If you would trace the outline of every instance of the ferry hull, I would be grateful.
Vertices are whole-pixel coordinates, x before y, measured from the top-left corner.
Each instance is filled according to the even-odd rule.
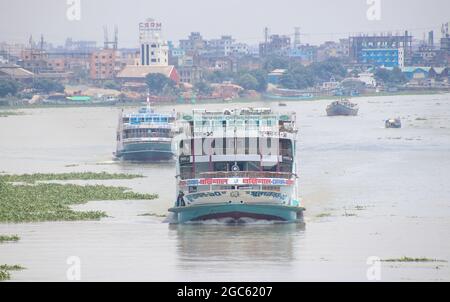
[[[170,142],[149,142],[147,143],[134,143],[126,144],[123,149],[117,152],[116,156],[122,160],[133,161],[148,161],[169,160],[173,158],[173,155]]]
[[[266,220],[280,222],[295,222],[302,221],[303,208],[295,206],[291,206],[271,204],[241,204],[226,203],[222,204],[209,204],[195,205],[183,207],[178,207],[169,209],[170,212],[174,212],[177,216],[177,223],[197,222],[214,219],[229,218],[230,220],[239,222],[240,219],[249,218],[260,220]]]

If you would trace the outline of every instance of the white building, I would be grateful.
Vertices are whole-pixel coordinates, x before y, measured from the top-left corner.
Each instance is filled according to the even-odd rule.
[[[373,73],[365,72],[363,73],[359,73],[357,79],[360,81],[364,82],[367,87],[376,87],[377,85],[377,83]]]
[[[247,55],[250,53],[248,44],[243,43],[233,43],[231,47],[231,53],[238,55]]]
[[[154,20],[155,19],[147,19],[146,21],[139,24],[140,42],[140,65],[147,66],[168,66],[169,48],[167,41],[163,39],[161,35],[162,27],[162,23]]]

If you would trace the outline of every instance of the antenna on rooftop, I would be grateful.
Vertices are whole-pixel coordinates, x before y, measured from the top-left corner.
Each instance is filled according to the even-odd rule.
[[[104,27],[103,25],[104,35],[104,48],[107,49],[109,48],[108,34],[108,30],[106,24]]]
[[[118,47],[118,27],[119,26],[115,25],[114,30],[114,42],[113,47],[116,51]]]

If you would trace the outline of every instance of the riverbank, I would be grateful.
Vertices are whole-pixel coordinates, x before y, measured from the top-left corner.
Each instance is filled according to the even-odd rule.
[[[190,101],[184,102],[170,102],[152,103],[152,106],[156,107],[172,105],[196,105],[219,104],[250,104],[254,102],[280,102],[278,101],[287,102],[305,102],[323,100],[335,100],[343,97],[340,96],[315,96],[309,99],[297,99],[281,98],[276,100],[265,98],[263,96],[256,98],[247,98],[243,97],[230,100],[207,99],[197,100],[194,104]],[[141,102],[107,103],[69,103],[59,104],[55,103],[51,104],[38,104],[6,106],[0,106],[0,117],[2,117],[2,112],[5,113],[9,110],[41,108],[66,108],[101,107],[124,108],[132,108],[146,105],[144,100]],[[390,92],[370,93],[353,96],[348,98],[356,99],[360,98],[381,97],[397,96],[432,95],[437,95],[449,93],[449,91],[437,90],[439,91],[412,91]],[[13,111],[8,111],[9,115],[18,114]]]

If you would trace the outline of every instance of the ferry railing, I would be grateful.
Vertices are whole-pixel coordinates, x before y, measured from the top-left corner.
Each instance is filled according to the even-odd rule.
[[[215,149],[213,148],[214,153],[213,155],[236,156],[247,156],[245,155],[254,156],[261,156],[261,153],[257,150],[246,147],[237,146],[236,148],[225,148]],[[278,155],[281,156],[288,157],[292,157],[292,149],[278,149]],[[195,156],[206,156],[211,155],[206,153],[206,152],[199,151],[195,151]],[[266,154],[269,156],[277,156],[277,154]],[[185,150],[180,149],[180,152],[183,152]],[[184,153],[184,155],[191,155],[193,154],[188,154]],[[271,151],[269,147],[269,151]]]
[[[199,173],[200,176],[206,178],[279,178],[286,179],[297,178],[297,174],[290,172],[279,172],[257,171],[240,171],[236,172],[230,171],[216,171],[214,172],[205,172]]]

